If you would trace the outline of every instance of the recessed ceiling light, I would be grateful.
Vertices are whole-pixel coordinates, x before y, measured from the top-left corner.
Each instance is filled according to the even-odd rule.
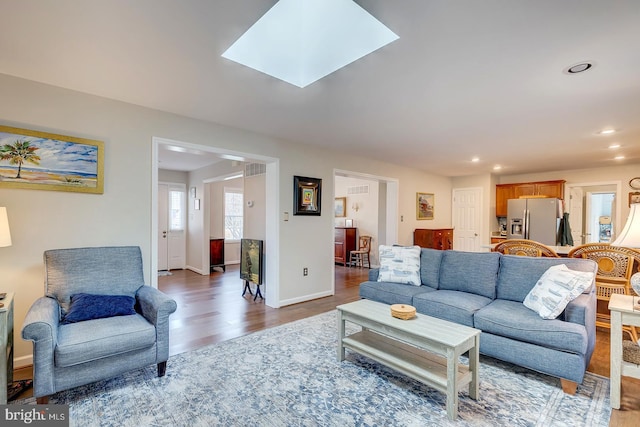
[[[470,160],[473,162],[478,162],[481,160],[477,157],[474,157]]]
[[[620,155],[618,156],[617,156],[613,159],[618,160],[622,160],[626,157],[624,155]]]
[[[280,0],[223,53],[222,57],[226,58],[302,88],[392,42],[399,37],[355,2],[351,0]]]
[[[570,74],[575,74],[580,73],[586,71],[590,69],[594,66],[594,63],[589,61],[590,62],[583,62],[572,65],[568,67],[564,70],[565,73]]]
[[[501,170],[502,168],[502,166],[498,165],[497,165],[493,167],[493,170]]]
[[[621,145],[618,143],[614,143],[610,145],[607,147],[610,149],[615,149],[620,148]]]
[[[616,132],[616,130],[614,129],[606,129],[599,131],[598,134],[603,135],[610,135]]]

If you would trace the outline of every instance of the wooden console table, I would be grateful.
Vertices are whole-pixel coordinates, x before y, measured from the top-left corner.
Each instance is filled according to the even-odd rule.
[[[357,228],[353,227],[335,227],[334,246],[334,263],[340,263],[346,266],[348,261],[350,252],[358,249],[356,241],[357,236]]]
[[[449,250],[453,248],[453,229],[449,228],[445,229],[415,229],[414,234],[414,244],[423,248],[428,248],[440,250]]]
[[[223,272],[226,272],[225,262],[224,239],[210,239],[210,272],[213,272],[215,267],[219,267],[222,268]]]

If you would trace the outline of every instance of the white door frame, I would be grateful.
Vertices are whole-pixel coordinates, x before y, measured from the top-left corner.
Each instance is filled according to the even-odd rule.
[[[615,207],[615,211],[612,216],[614,216],[614,230],[615,234],[611,238],[615,238],[618,232],[621,231],[624,225],[621,221],[622,195],[622,185],[621,181],[602,181],[598,182],[569,183],[565,183],[565,194],[571,194],[571,187],[590,187],[608,185],[615,185],[616,187],[615,194],[616,192],[615,201],[616,199]],[[566,211],[570,211],[567,208]],[[576,244],[574,241],[574,245]],[[571,198],[570,201],[571,204]]]
[[[158,171],[159,167],[158,158],[159,145],[171,145],[183,148],[233,156],[259,161],[266,163],[265,194],[266,201],[265,212],[266,231],[265,238],[265,279],[264,296],[266,305],[275,308],[280,308],[279,269],[278,263],[280,251],[279,231],[280,225],[278,220],[279,204],[279,174],[280,170],[279,159],[261,155],[241,152],[203,145],[196,144],[159,137],[152,137],[151,205],[151,249],[150,276],[150,285],[157,288],[158,284],[157,269],[157,241],[158,217],[157,213],[158,205]],[[208,265],[209,261],[203,254],[207,253],[204,246],[209,244],[209,240],[203,238],[202,247],[203,265]],[[208,230],[208,221],[205,217],[204,225]],[[208,212],[205,202],[205,213]]]

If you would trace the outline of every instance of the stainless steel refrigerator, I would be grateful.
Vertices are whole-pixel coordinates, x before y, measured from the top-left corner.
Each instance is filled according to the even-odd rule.
[[[553,246],[557,246],[560,220],[562,216],[561,200],[554,198],[525,198],[521,199],[509,199],[507,202],[507,239],[526,239],[533,240],[546,245]]]

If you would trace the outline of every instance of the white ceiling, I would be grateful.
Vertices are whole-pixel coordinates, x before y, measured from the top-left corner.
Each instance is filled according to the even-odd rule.
[[[358,0],[358,4],[399,35],[400,39],[301,90],[219,56],[274,4],[276,0],[108,0],[20,0],[0,0],[3,22],[0,26],[0,73],[15,76],[270,135],[300,143],[312,144],[422,169],[449,177],[492,172],[494,164],[503,165],[502,174],[596,167],[640,162],[640,0]],[[585,60],[595,61],[596,66],[583,74],[567,75],[562,69]],[[599,130],[610,127],[620,131],[612,136],[596,135]],[[618,151],[606,148],[612,141],[623,145]],[[612,160],[615,154],[626,155],[625,161]],[[481,161],[471,164],[471,157],[478,156]]]

